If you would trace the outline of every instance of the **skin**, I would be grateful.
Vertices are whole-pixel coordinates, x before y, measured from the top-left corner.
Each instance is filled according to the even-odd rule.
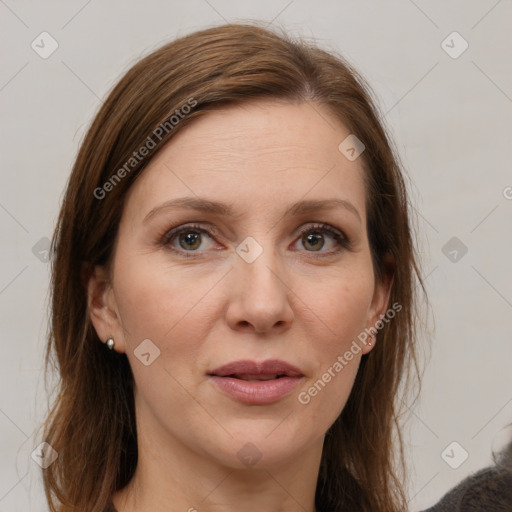
[[[325,433],[341,412],[350,393],[362,355],[374,348],[367,345],[307,404],[299,403],[298,394],[312,386],[364,329],[375,324],[387,308],[391,281],[375,282],[368,240],[362,160],[349,161],[337,148],[350,133],[323,105],[262,100],[210,112],[178,133],[152,160],[127,195],[115,248],[112,276],[98,265],[90,277],[88,289],[92,322],[102,342],[112,335],[117,352],[126,353],[134,374],[139,459],[135,477],[112,498],[118,511],[222,511],[238,509],[243,502],[243,511],[315,511],[314,496]],[[223,394],[207,376],[209,370],[239,359],[281,359],[298,367],[304,376],[298,388],[274,404],[246,405]],[[185,196],[199,197],[231,204],[237,215],[228,216],[185,209],[162,208],[143,221],[150,212],[167,201]],[[284,213],[295,201],[333,198],[349,201],[358,213],[342,207],[288,216]],[[162,239],[166,231],[190,223],[217,230],[214,236],[202,233],[198,240]],[[346,234],[351,247],[342,247],[328,232],[309,241],[298,230],[322,222]],[[133,353],[145,338],[159,348],[161,354],[147,367]],[[250,235],[264,251],[249,264],[235,250]],[[254,465],[248,465],[236,455],[248,442],[250,454],[262,456]]]

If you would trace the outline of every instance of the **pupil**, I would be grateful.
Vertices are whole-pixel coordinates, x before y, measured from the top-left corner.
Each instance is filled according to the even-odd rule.
[[[196,249],[200,244],[200,235],[197,233],[190,232],[180,236],[180,246],[181,244],[183,248],[188,249],[193,248],[191,249]],[[181,243],[184,240],[188,247],[184,247],[182,243]]]
[[[318,250],[322,248],[324,244],[323,240],[319,238],[323,236],[321,234],[317,234],[311,233],[307,235],[306,236],[306,243],[309,244],[313,243],[313,250]],[[321,245],[318,245],[318,242],[321,242]]]

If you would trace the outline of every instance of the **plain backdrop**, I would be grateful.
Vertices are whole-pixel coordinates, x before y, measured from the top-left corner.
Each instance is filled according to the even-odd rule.
[[[511,161],[512,87],[511,61],[512,9],[511,1],[350,1],[260,0],[256,2],[219,0],[163,1],[0,1],[1,66],[0,70],[1,132],[1,191],[0,195],[1,247],[0,299],[1,303],[0,414],[0,511],[46,511],[38,465],[30,457],[38,442],[37,429],[48,404],[42,373],[46,330],[49,269],[44,257],[76,151],[93,116],[108,91],[133,62],[162,43],[193,31],[230,21],[262,20],[316,41],[325,48],[341,52],[368,79],[379,99],[379,104],[409,176],[411,204],[417,216],[418,244],[431,305],[429,328],[421,333],[419,342],[431,356],[426,367],[420,399],[410,409],[411,420],[406,434],[411,480],[409,490],[411,511],[430,506],[461,479],[491,462],[492,450],[501,447],[512,419],[511,343],[512,279],[510,271],[512,191]]]

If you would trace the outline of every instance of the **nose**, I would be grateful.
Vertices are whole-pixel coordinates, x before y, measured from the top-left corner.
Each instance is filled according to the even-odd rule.
[[[229,302],[226,314],[226,319],[230,327],[234,330],[251,332],[261,334],[282,333],[290,328],[294,315],[290,302],[290,298],[293,294],[282,267],[276,259],[273,251],[266,250],[254,261],[250,263],[237,256],[230,276],[228,297]]]

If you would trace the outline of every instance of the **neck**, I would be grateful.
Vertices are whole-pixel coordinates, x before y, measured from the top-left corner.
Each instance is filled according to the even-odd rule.
[[[164,438],[152,431],[150,436],[140,425],[138,429],[138,459],[136,472],[128,485],[113,495],[113,503],[118,512],[169,512],[173,511],[194,512],[224,512],[242,509],[247,512],[315,512],[314,501],[323,443],[323,438],[307,448],[301,453],[272,465],[265,464],[263,459],[251,467],[235,468],[204,454],[192,450],[169,435]]]

